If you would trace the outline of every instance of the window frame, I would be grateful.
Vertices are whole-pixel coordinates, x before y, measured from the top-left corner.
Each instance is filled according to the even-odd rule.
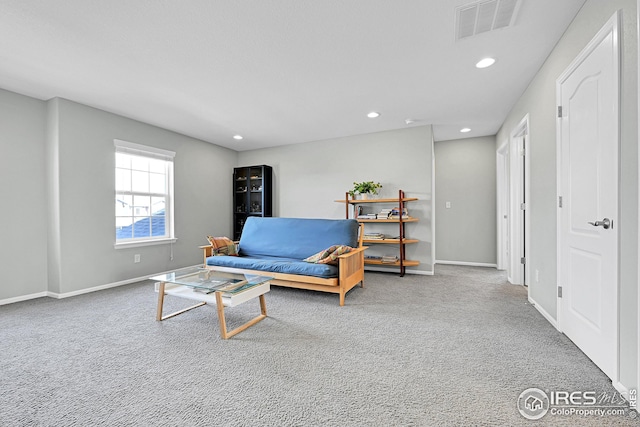
[[[117,214],[114,211],[114,248],[119,249],[164,244],[171,244],[176,241],[174,223],[174,164],[175,152],[158,148],[116,139],[114,139],[114,164],[113,168],[114,174],[114,199],[117,194],[128,193],[120,191],[116,188],[116,179],[117,167],[115,160],[117,154],[122,153],[151,159],[162,160],[166,162],[167,186],[165,208],[165,236],[159,237],[148,236],[143,237],[123,239],[118,240],[115,235]],[[127,192],[133,196],[141,193],[132,191]],[[149,193],[141,192],[152,197],[157,193],[147,192]]]

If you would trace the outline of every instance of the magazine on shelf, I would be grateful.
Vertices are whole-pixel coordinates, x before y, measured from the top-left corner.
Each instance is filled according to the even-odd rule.
[[[238,288],[247,283],[247,280],[230,278],[209,277],[210,272],[203,272],[200,277],[199,286],[193,288],[194,292],[209,294],[219,290],[227,291],[227,289],[233,289]]]
[[[375,240],[381,240],[385,239],[385,235],[381,233],[365,233],[363,236],[364,239]]]
[[[215,290],[223,292],[223,296],[229,296],[237,294],[250,288],[254,286],[255,284],[246,280],[242,280],[234,279],[237,281],[234,283],[230,283]]]

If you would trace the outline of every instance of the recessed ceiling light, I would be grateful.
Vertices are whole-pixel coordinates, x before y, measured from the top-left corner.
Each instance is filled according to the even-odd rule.
[[[485,58],[481,60],[476,64],[477,69],[478,68],[486,68],[494,64],[497,61],[493,58]]]
[[[234,135],[233,138],[237,140],[241,140],[244,138],[240,135]]]
[[[466,133],[471,131],[471,129],[469,128],[463,128],[459,131],[462,133]]]
[[[378,112],[372,111],[367,114],[367,117],[372,118],[376,118],[380,116],[380,113]]]

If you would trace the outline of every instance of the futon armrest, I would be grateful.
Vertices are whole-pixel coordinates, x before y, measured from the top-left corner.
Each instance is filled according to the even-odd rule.
[[[201,246],[198,248],[203,249],[203,259],[204,257],[203,265],[206,266],[206,262],[207,258],[213,255],[213,251],[214,249],[212,245],[208,245],[204,246]]]
[[[347,253],[337,256],[338,263],[338,267],[340,272],[340,276],[347,276],[361,269],[364,269],[364,251],[369,248],[365,247],[360,247],[353,250]]]
[[[356,248],[347,253],[340,255],[336,258],[341,259],[346,259],[355,256],[360,253],[369,248],[367,247],[359,247],[361,248]]]
[[[354,286],[359,282],[364,286],[364,251],[369,248],[365,247],[360,247],[337,257],[338,263],[338,275],[340,287],[347,290]],[[341,305],[344,305],[344,301],[341,297]]]

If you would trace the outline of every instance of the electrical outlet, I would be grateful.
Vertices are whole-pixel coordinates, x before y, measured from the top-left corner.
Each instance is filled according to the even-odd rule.
[[[135,254],[134,257],[134,263],[140,263],[141,259],[141,255],[139,254]]]
[[[445,204],[445,208],[450,209],[451,207],[451,203],[450,201],[446,201]]]
[[[539,270],[536,269],[535,272],[535,280],[537,284],[539,281]]]

